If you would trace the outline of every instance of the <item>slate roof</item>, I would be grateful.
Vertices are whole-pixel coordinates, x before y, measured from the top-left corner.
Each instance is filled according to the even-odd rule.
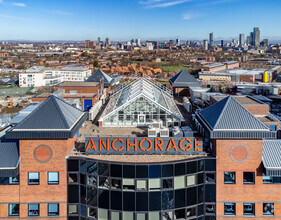
[[[199,114],[209,126],[213,130],[265,130],[269,131],[270,129],[264,124],[260,121],[252,114],[237,101],[232,97],[230,96],[218,102],[199,112]]]
[[[103,82],[105,86],[111,86],[114,80],[110,76],[105,73],[100,69],[96,70],[86,81],[87,82]]]
[[[10,141],[2,139],[0,139],[0,168],[16,168],[18,164],[19,160],[19,156],[18,141]]]
[[[200,86],[200,83],[188,72],[189,71],[183,70],[181,71],[169,80],[173,87],[196,87]]]
[[[267,175],[277,176],[281,176],[281,140],[264,140],[263,143],[263,153],[262,158],[263,164],[266,169],[267,173]]]
[[[64,101],[55,96],[52,95],[45,101],[27,117],[12,130],[29,129],[67,129],[71,129],[72,127],[77,121],[84,113],[83,111],[76,108]]]
[[[68,103],[53,95],[52,95],[47,99],[37,108],[32,112],[18,124],[10,131],[6,133],[6,138],[20,139],[45,138],[49,139],[54,138],[71,138],[75,132],[79,129],[87,117],[87,114],[83,112],[83,111],[72,106]]]

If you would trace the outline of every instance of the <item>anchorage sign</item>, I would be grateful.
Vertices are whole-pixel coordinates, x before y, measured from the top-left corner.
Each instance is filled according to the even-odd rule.
[[[85,150],[87,155],[94,154],[173,154],[197,154],[203,151],[203,144],[201,138],[200,140],[193,137],[154,137],[156,138],[148,137],[135,137],[137,138],[129,137],[118,137],[120,138],[112,137],[86,137],[85,144]]]

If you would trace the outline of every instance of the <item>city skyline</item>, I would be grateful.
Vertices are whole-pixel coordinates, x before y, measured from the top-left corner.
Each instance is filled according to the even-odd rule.
[[[261,31],[261,40],[266,37],[270,41],[281,40],[281,31],[276,28],[271,27],[278,27],[278,12],[281,8],[280,4],[278,5],[276,0],[267,1],[265,5],[261,3],[265,1],[220,0],[211,1],[203,0],[140,0],[132,1],[124,0],[116,1],[110,0],[99,2],[86,0],[78,1],[70,0],[67,4],[53,0],[49,1],[44,0],[40,1],[24,0],[20,1],[0,0],[0,25],[1,29],[0,40],[32,40],[37,41],[70,40],[81,41],[87,39],[96,40],[98,36],[103,40],[107,37],[114,41],[121,41],[139,38],[143,40],[166,40],[179,38],[185,40],[199,40],[208,39],[208,34],[214,32],[214,42],[222,39],[226,40],[237,39],[242,32],[246,37],[253,27],[259,27]],[[260,13],[262,15],[267,8],[271,13],[264,16],[256,16]]]

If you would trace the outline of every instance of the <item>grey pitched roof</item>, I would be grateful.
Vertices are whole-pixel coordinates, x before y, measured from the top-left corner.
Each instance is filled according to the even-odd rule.
[[[36,130],[40,129],[44,130],[45,129],[51,130],[50,129],[56,130],[61,129],[71,129],[72,127],[84,113],[84,112],[72,106],[71,105],[55,96],[52,95],[46,100],[37,108],[31,113],[12,130],[32,129]]]
[[[105,73],[100,69],[96,70],[86,81],[87,82],[103,82],[105,86],[110,86],[113,80],[110,76]]]
[[[169,80],[173,87],[179,87],[177,86],[186,87],[193,87],[200,86],[200,84],[188,71],[184,70],[181,71]]]
[[[267,175],[277,176],[281,176],[281,140],[264,140],[263,143],[263,153],[262,158],[263,164],[266,169]]]
[[[68,103],[55,96],[52,95],[46,100],[37,108],[11,130],[6,133],[5,137],[8,139],[65,139],[72,138],[83,124],[87,118],[87,113],[80,110],[74,107]]]
[[[218,102],[199,112],[199,114],[209,126],[213,130],[260,130],[269,131],[270,129],[252,114],[237,101],[232,97],[230,96]]]
[[[14,141],[2,139],[0,139],[0,165],[1,171],[6,168],[7,169],[16,169],[18,166],[19,160],[19,156],[18,141]],[[0,172],[0,177],[4,175],[1,175],[2,172]]]

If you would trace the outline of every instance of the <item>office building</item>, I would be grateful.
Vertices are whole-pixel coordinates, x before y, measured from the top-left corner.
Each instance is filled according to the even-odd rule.
[[[221,48],[225,47],[224,46],[224,42],[225,41],[221,40]]]
[[[210,47],[213,47],[214,46],[214,42],[213,33],[212,31],[209,35],[209,41]]]
[[[247,36],[246,42],[247,46],[251,45],[251,36]]]
[[[109,101],[97,117],[103,121],[107,120],[108,127],[93,125],[87,114],[53,95],[44,101],[20,122],[1,131],[0,150],[0,219],[49,219],[78,220],[82,219],[113,220],[171,220],[196,219],[200,220],[249,219],[278,219],[281,215],[281,166],[280,161],[281,141],[277,139],[277,132],[280,128],[280,121],[270,114],[268,105],[247,96],[219,96],[209,99],[208,106],[191,113],[191,109],[187,111],[183,105],[174,100],[172,91],[151,79],[141,78],[115,89],[109,97]],[[170,80],[173,88],[183,88],[188,82],[191,90],[196,91],[196,80],[182,71]]]
[[[83,67],[74,67],[68,66],[70,67],[65,67],[58,69],[46,69],[45,72],[46,76],[49,76],[62,77],[62,81],[72,81],[70,82],[77,81],[84,81],[91,75],[92,71],[91,69]]]
[[[258,27],[255,27],[253,31],[253,46],[257,48],[260,46],[260,31]]]
[[[96,44],[96,43],[90,40],[85,40],[85,48],[95,48]]]
[[[138,45],[140,48],[141,45],[141,41],[139,38],[137,39],[136,40],[137,47]]]
[[[253,46],[254,46],[254,38],[255,40],[254,36],[254,32],[250,32],[250,45]]]
[[[25,71],[24,73],[20,73],[19,76],[19,86],[22,87],[30,87],[53,86],[64,81],[83,81],[87,79],[91,74],[92,71],[90,69],[82,67],[65,67],[58,69],[50,69],[46,68],[43,66],[33,66]]]
[[[203,40],[203,50],[207,51],[208,49],[208,40]]]
[[[55,85],[63,81],[63,77],[59,75],[55,75],[47,73],[46,72],[46,68],[43,66],[34,66],[29,68],[24,72],[19,74],[19,86],[22,87],[34,87],[51,86]]]
[[[176,39],[176,45],[179,46],[180,46],[181,42],[180,44],[180,39]]]
[[[240,34],[239,37],[239,46],[242,47],[244,46],[245,42],[244,43],[245,39],[245,35],[244,34]]]

